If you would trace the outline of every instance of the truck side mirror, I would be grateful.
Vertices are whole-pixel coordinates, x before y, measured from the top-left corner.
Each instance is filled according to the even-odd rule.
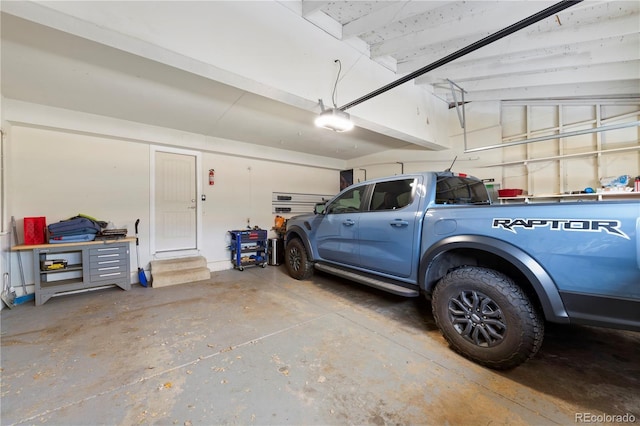
[[[326,204],[324,203],[316,203],[314,209],[314,213],[317,214],[324,214],[325,212]]]

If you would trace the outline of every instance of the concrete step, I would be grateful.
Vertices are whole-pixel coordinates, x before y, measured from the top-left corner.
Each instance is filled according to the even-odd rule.
[[[194,269],[171,271],[156,273],[152,272],[152,287],[157,288],[200,281],[211,279],[211,271],[207,268],[197,268]]]
[[[198,268],[207,267],[207,260],[202,256],[193,256],[191,257],[186,257],[151,261],[151,271],[158,273],[171,271],[175,271]]]
[[[201,256],[190,257],[160,260],[151,261],[151,277],[152,287],[156,288],[207,280],[211,278],[211,273],[207,266],[207,262],[205,258]]]

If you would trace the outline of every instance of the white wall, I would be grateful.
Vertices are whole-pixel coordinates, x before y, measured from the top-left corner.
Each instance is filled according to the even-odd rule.
[[[9,126],[4,120],[3,110],[4,98],[0,96],[0,129],[2,129],[2,134],[0,143],[2,154],[0,158],[0,216],[4,220],[0,220],[0,291],[4,291],[4,280],[5,274],[8,274],[9,256],[9,249],[12,244],[6,221],[4,219],[6,212],[6,197],[5,190],[6,184],[5,175],[6,159],[4,153],[6,148],[4,134]],[[4,305],[0,302],[0,309],[2,309]]]
[[[142,219],[139,230],[141,263],[147,267],[152,257],[149,243],[150,231],[150,149],[154,142],[83,133],[69,130],[45,128],[13,123],[7,143],[7,178],[9,215],[14,215],[18,222],[18,233],[22,242],[22,217],[45,216],[48,224],[83,213],[128,229],[133,236],[135,219]],[[212,140],[197,148],[202,152],[202,176],[203,192],[207,199],[202,205],[203,219],[203,238],[201,244],[201,254],[207,258],[211,270],[230,269],[227,230],[245,228],[249,217],[251,225],[270,230],[274,223],[271,202],[271,192],[290,192],[332,194],[339,191],[339,169],[290,164],[295,159],[288,155],[287,163],[216,152],[216,141]],[[27,282],[33,292],[32,262],[28,255],[23,254]],[[208,186],[208,171],[211,167],[216,170],[215,186]],[[11,280],[14,286],[19,285],[19,275],[14,273]],[[15,253],[12,257],[12,270],[17,271],[17,258]],[[131,263],[135,268],[135,248],[132,244]],[[255,156],[259,156],[261,147],[253,146]],[[184,140],[175,140],[177,146],[185,147]]]
[[[543,195],[582,190],[588,186],[596,189],[600,186],[599,179],[604,176],[629,175],[633,177],[640,175],[640,150],[636,149],[623,152],[529,163],[525,165],[523,160],[588,152],[635,148],[639,146],[640,129],[636,126],[610,131],[565,138],[559,143],[557,139],[502,148],[466,153],[462,129],[455,109],[449,109],[447,126],[451,149],[432,152],[413,148],[390,151],[356,159],[347,163],[347,168],[354,168],[354,181],[364,180],[364,168],[369,178],[400,174],[403,162],[405,172],[447,169],[457,155],[453,171],[471,174],[482,179],[493,179],[504,188],[520,188],[533,195]],[[640,105],[605,105],[598,115],[594,106],[598,101],[584,101],[563,106],[561,114],[554,102],[538,103],[532,107],[528,118],[530,132],[527,136],[527,115],[525,106],[504,105],[499,102],[473,102],[466,104],[467,148],[471,149],[501,144],[504,137],[519,135],[515,140],[519,140],[556,133],[558,129],[534,133],[530,130],[558,127],[560,114],[564,123],[562,132],[585,129],[623,122],[640,120]],[[514,161],[521,163],[504,166],[500,164]],[[586,123],[572,128],[569,123]],[[599,115],[601,123],[597,124],[596,120]]]
[[[631,101],[595,100],[571,101],[554,101],[522,103],[508,102],[502,106],[503,135],[506,141],[529,139],[577,131],[588,131],[597,128],[628,123],[629,127],[562,138],[537,141],[529,144],[516,145],[501,150],[505,162],[520,162],[504,167],[502,175],[504,187],[521,188],[534,195],[543,195],[585,190],[588,186],[596,190],[601,187],[600,181],[601,177],[628,175],[634,177],[640,175],[639,128],[632,123],[640,119],[640,105]]]
[[[207,201],[203,203],[203,219],[205,248],[202,253],[208,259],[211,270],[229,269],[229,253],[225,248],[229,244],[228,230],[246,228],[248,219],[251,227],[256,226],[270,230],[274,223],[275,216],[272,212],[272,192],[284,192],[318,194],[336,194],[339,190],[339,171],[265,161],[219,154],[205,153],[203,157],[203,186]],[[215,168],[215,186],[209,186],[207,172],[209,168]],[[276,235],[271,231],[270,236]]]
[[[364,173],[361,169],[366,169],[367,178],[372,178],[400,174],[403,166],[406,173],[421,171],[441,171],[450,167],[453,160],[458,157],[452,171],[471,174],[479,178],[493,178],[499,181],[501,170],[483,167],[487,164],[502,161],[502,155],[499,150],[487,151],[481,154],[465,154],[463,133],[455,109],[450,109],[444,122],[436,123],[449,139],[450,149],[439,151],[427,151],[416,148],[409,148],[384,152],[374,155],[358,158],[347,163],[348,168],[354,168],[354,181],[364,180]],[[468,147],[499,143],[501,135],[500,114],[500,102],[475,102],[466,105],[467,135]]]

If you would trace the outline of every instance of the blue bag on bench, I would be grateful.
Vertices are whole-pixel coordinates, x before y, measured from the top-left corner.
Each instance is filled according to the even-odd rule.
[[[87,234],[81,234],[65,236],[50,236],[49,243],[53,244],[60,243],[83,242],[94,241],[96,234],[94,233]]]
[[[89,219],[82,217],[77,217],[51,224],[48,227],[51,236],[61,236],[70,235],[89,234],[89,233],[96,234],[102,229],[97,223]]]

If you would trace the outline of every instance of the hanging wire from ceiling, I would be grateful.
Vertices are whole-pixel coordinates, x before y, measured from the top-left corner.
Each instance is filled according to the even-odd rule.
[[[341,62],[339,59],[335,59],[333,63],[337,63],[339,67],[338,72],[334,86],[332,96],[332,101],[335,109],[336,107],[337,109],[336,93],[337,95],[337,84],[338,84],[341,71],[342,67]]]
[[[337,86],[340,79],[340,75],[342,67],[339,58],[333,61],[339,65],[338,72],[334,86],[332,96],[333,108],[325,109],[322,99],[319,99],[319,103],[321,110],[320,115],[316,117],[315,122],[316,126],[321,127],[338,132],[350,131],[354,126],[349,114],[337,108]]]

